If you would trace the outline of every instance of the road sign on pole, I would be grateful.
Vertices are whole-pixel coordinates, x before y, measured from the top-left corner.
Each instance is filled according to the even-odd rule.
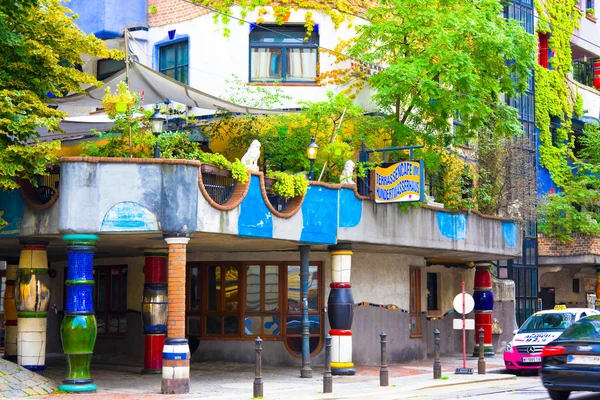
[[[462,293],[456,296],[453,302],[454,307],[456,311],[462,314],[462,321],[459,321],[460,327],[459,329],[462,329],[463,353],[463,367],[455,369],[455,374],[473,374],[473,368],[466,368],[466,335],[467,325],[466,314],[470,313],[474,308],[474,302],[473,297],[465,292],[465,284],[463,280],[462,285]],[[473,321],[473,329],[474,327],[474,323],[473,319],[468,321]],[[457,327],[456,321],[454,327]]]

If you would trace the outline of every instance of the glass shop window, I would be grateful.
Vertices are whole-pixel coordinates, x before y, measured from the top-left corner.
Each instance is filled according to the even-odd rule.
[[[281,262],[253,262],[241,263],[226,262],[222,263],[188,263],[186,325],[188,335],[209,339],[237,337],[241,340],[253,340],[257,336],[271,340],[285,340],[288,349],[294,356],[299,356],[301,351],[301,321],[300,266]],[[308,296],[311,352],[318,350],[322,334],[321,313],[323,306],[321,279],[321,266],[317,263],[311,263],[308,290]]]
[[[95,299],[94,297],[97,324],[98,328],[98,334],[118,335],[126,333],[127,289],[128,270],[126,265],[121,266],[94,266],[94,272],[95,286],[94,291]]]

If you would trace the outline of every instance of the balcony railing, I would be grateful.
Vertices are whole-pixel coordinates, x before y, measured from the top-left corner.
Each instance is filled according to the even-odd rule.
[[[231,197],[235,188],[236,182],[232,177],[230,171],[220,169],[211,165],[202,164],[201,169],[202,179],[204,187],[210,198],[218,204],[221,205],[225,204]]]
[[[596,60],[591,60],[587,62],[581,61],[577,61],[573,62],[573,79],[577,82],[590,87],[594,87],[593,80],[594,80],[593,61],[600,61],[597,58]]]
[[[272,178],[265,178],[264,181],[266,194],[269,201],[273,208],[279,212],[283,212],[286,208],[288,204],[291,199],[287,199],[277,194],[272,191],[272,187],[275,182]]]

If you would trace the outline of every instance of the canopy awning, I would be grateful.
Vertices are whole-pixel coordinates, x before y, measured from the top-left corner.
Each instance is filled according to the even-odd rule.
[[[200,109],[199,115],[211,114],[217,111],[227,111],[235,113],[260,114],[278,114],[288,112],[284,110],[273,110],[256,108],[239,105],[223,100],[181,83],[134,60],[129,67],[128,78],[128,84],[131,91],[144,92],[143,104],[149,104],[162,103],[167,99],[181,104]],[[120,82],[125,80],[126,71],[122,70],[104,81],[104,85],[100,88],[92,87],[85,92],[54,99],[57,104],[97,107],[102,107],[101,103],[106,87],[111,87],[114,91]]]

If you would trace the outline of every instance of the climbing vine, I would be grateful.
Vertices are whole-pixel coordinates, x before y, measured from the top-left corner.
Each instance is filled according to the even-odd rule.
[[[571,168],[568,163],[568,159],[572,156],[572,150],[574,143],[571,121],[574,112],[581,115],[583,107],[583,102],[578,92],[571,90],[567,82],[567,77],[572,68],[572,60],[570,42],[573,32],[579,25],[579,19],[583,14],[576,7],[578,0],[548,0],[543,3],[536,0],[535,5],[537,12],[541,16],[537,28],[538,33],[550,35],[548,43],[553,55],[550,61],[552,69],[546,69],[539,65],[535,66],[536,114],[536,125],[539,130],[539,152],[541,165],[549,171],[552,179],[559,187],[564,188],[572,176]],[[551,129],[552,125],[556,127],[554,139]]]
[[[362,14],[369,6],[370,2],[367,0],[356,0],[352,1],[344,0],[284,0],[277,2],[269,0],[193,0],[191,1],[213,9],[218,12],[213,15],[214,23],[221,23],[227,25],[230,21],[234,13],[232,8],[236,6],[240,8],[239,14],[241,19],[245,19],[250,12],[258,11],[258,17],[255,23],[260,24],[265,22],[265,16],[271,14],[274,18],[276,24],[283,25],[287,20],[292,10],[298,11],[298,9],[308,9],[324,13],[330,17],[336,29],[340,27],[343,22],[348,22],[350,27],[354,15]],[[306,37],[310,36],[314,29],[315,22],[311,11],[307,11],[304,16],[306,31]],[[225,27],[223,31],[224,36],[229,36],[230,32],[229,28]],[[241,25],[245,22],[239,21]]]

